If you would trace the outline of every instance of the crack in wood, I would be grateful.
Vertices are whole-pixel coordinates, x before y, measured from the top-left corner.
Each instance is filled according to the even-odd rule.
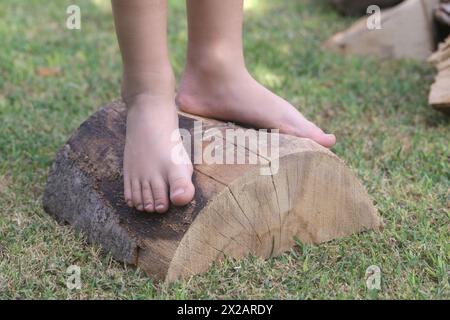
[[[241,211],[243,215],[247,218],[248,221],[250,226],[252,227],[253,231],[255,234],[261,245],[263,244],[262,240],[261,240],[260,236],[253,225],[251,221],[244,211],[242,207],[235,196],[231,189],[227,186],[228,189],[232,197]]]
[[[277,190],[273,175],[271,175],[272,184],[274,189],[276,199],[277,203],[279,220],[279,245],[281,244],[282,232],[281,234],[282,216],[281,209],[278,194],[278,190]],[[273,252],[273,247],[272,250],[271,257]]]

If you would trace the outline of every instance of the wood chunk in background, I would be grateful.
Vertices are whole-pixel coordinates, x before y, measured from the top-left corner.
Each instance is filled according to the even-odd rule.
[[[438,72],[436,76],[435,81],[431,87],[428,101],[431,106],[436,109],[450,115],[450,35],[446,41],[440,44],[438,50],[434,53],[430,57],[428,61],[433,64],[436,68]]]
[[[248,156],[258,157],[260,164],[195,164],[193,180],[196,190],[194,201],[185,207],[171,207],[167,214],[143,213],[130,208],[123,201],[122,157],[125,138],[126,110],[122,102],[115,102],[101,109],[83,123],[57,155],[50,172],[43,200],[44,210],[61,222],[68,223],[85,234],[90,242],[99,244],[117,259],[140,267],[150,275],[170,281],[206,271],[213,263],[226,257],[241,258],[249,254],[265,258],[276,256],[293,247],[296,238],[303,242],[316,244],[347,236],[357,232],[378,227],[381,220],[364,188],[355,176],[335,154],[310,140],[280,134],[279,156],[268,156],[248,152]],[[204,129],[214,129],[212,137],[219,139],[226,129],[239,129],[234,125],[184,114],[179,114],[179,126],[195,135],[194,122],[202,119]],[[224,153],[235,156],[236,149],[245,150],[245,142],[229,142],[224,143]],[[274,170],[275,160],[279,160],[278,174],[260,175],[261,165],[270,164],[270,170]],[[211,142],[203,141],[203,150],[209,146]]]
[[[372,5],[377,5],[381,8],[386,8],[394,6],[402,2],[404,0],[331,0],[331,2],[337,10],[341,13],[345,15],[358,16],[365,15],[367,12],[367,8]]]
[[[370,30],[367,26],[367,17],[361,18],[348,29],[335,35],[326,42],[325,48],[347,54],[369,55],[381,57],[398,58],[409,58],[421,60],[426,60],[433,51],[435,46],[432,18],[433,9],[439,2],[439,0],[407,0],[392,8],[381,11],[381,23],[382,29]]]

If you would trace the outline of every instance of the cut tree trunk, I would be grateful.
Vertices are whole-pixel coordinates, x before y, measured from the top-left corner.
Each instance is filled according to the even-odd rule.
[[[366,14],[368,7],[372,5],[376,5],[382,8],[386,8],[391,7],[398,4],[404,0],[331,0],[331,2],[339,12],[345,15],[360,16]]]
[[[224,140],[226,131],[243,128],[213,120],[205,119],[179,113],[179,125],[197,137],[204,135],[213,137],[202,142],[204,155],[213,142],[222,141],[224,154],[233,156],[240,151],[246,152],[246,163],[236,164],[196,164],[193,179],[196,189],[195,199],[186,207],[171,207],[167,214],[153,214],[140,212],[125,206],[123,196],[122,159],[125,137],[126,110],[122,102],[115,102],[101,109],[80,126],[68,142],[58,153],[50,172],[43,200],[45,210],[61,222],[68,223],[85,234],[90,242],[99,244],[119,260],[139,266],[150,275],[170,281],[206,271],[212,263],[225,257],[240,258],[249,254],[265,258],[278,255],[294,246],[296,238],[305,243],[321,243],[380,226],[380,219],[364,187],[340,159],[331,152],[308,139],[279,135],[279,148],[276,147],[275,133],[270,133],[267,139],[278,153],[253,152],[247,147],[254,138],[250,133],[248,142]],[[198,120],[203,121],[203,130],[200,134],[193,129]],[[269,168],[274,175],[263,175],[262,168]],[[250,157],[255,157],[250,164]]]
[[[392,8],[386,10],[382,10],[380,15],[381,29],[369,29],[367,25],[368,17],[361,18],[348,29],[335,35],[326,42],[325,48],[346,54],[369,55],[385,58],[409,58],[421,60],[426,60],[434,50],[435,46],[435,35],[433,29],[433,9],[439,2],[439,0],[407,0]]]
[[[435,65],[437,69],[438,73],[433,84],[432,84],[429,96],[429,104],[434,108],[447,114],[450,114],[450,37],[448,37],[447,40],[439,45],[439,49],[429,58],[429,62]]]

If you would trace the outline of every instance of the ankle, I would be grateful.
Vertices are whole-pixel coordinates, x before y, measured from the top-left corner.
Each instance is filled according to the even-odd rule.
[[[201,75],[207,79],[210,77],[226,77],[237,73],[246,71],[246,68],[242,52],[228,49],[222,46],[215,45],[208,48],[198,49],[189,48],[188,53],[184,75],[185,74]]]
[[[124,71],[121,88],[122,98],[127,104],[137,100],[147,99],[151,97],[154,99],[161,98],[163,99],[168,98],[173,98],[175,90],[175,77],[171,68],[170,69],[135,72]]]

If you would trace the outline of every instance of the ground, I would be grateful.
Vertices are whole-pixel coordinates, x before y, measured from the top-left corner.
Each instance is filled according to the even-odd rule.
[[[346,57],[323,51],[320,46],[329,36],[349,25],[353,19],[342,18],[323,0],[292,0],[286,1],[246,0],[245,48],[248,66],[257,79],[296,105],[311,119],[338,137],[338,144],[332,150],[346,161],[363,182],[374,201],[384,221],[384,228],[318,246],[300,244],[283,256],[265,262],[252,257],[240,262],[228,260],[203,275],[170,285],[149,280],[141,271],[117,262],[73,232],[70,227],[58,225],[42,210],[41,200],[47,173],[57,150],[84,119],[98,107],[119,96],[120,59],[108,0],[78,0],[82,15],[82,29],[78,31],[65,29],[67,1],[28,1],[2,0],[0,7],[0,175],[0,298],[280,298],[307,299],[330,298],[347,299],[374,298],[428,299],[449,298],[449,232],[450,182],[449,119],[427,106],[427,94],[435,71],[422,62],[381,60],[372,58]],[[169,29],[173,65],[178,76],[183,67],[186,36],[184,1],[172,0]],[[364,273],[371,264],[381,267],[381,290],[367,290]],[[66,289],[66,267],[77,264],[81,269],[81,290]]]

